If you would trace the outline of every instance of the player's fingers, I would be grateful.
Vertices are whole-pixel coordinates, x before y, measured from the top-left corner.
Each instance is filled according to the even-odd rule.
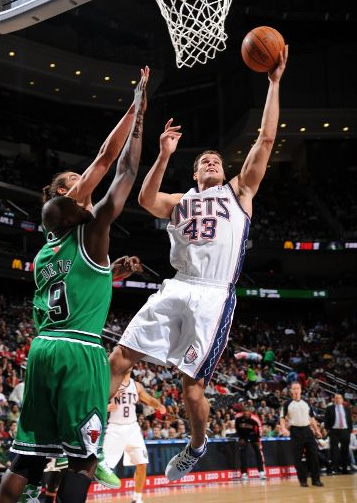
[[[170,127],[173,121],[173,118],[170,118],[165,125],[165,131]]]
[[[180,129],[181,127],[181,125],[176,125],[178,126],[171,126],[166,130],[169,131],[175,131]]]

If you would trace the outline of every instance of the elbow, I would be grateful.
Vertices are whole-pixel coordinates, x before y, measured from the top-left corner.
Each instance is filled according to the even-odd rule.
[[[261,136],[260,140],[261,142],[266,148],[271,150],[273,147],[274,141],[275,143],[276,134],[265,134]]]
[[[138,197],[138,201],[139,205],[145,209],[146,209],[147,201],[145,197],[145,195],[142,190],[141,190]]]

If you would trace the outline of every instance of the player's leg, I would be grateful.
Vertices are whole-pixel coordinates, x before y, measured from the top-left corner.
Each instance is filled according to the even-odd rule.
[[[190,424],[191,436],[191,441],[183,451],[170,460],[165,471],[166,476],[171,480],[176,480],[190,472],[197,462],[205,453],[207,449],[207,443],[206,430],[210,407],[208,402],[204,395],[205,387],[210,381],[215,368],[226,346],[236,301],[234,286],[195,282],[183,281],[180,289],[186,291],[185,304],[185,309],[182,314],[181,336],[177,341],[177,348],[171,347],[169,352],[168,361],[177,366],[183,373],[183,396]]]
[[[116,394],[124,376],[128,369],[137,363],[141,358],[143,354],[130,348],[119,345],[114,348],[114,349],[109,358],[110,366],[110,399]]]
[[[68,469],[62,479],[58,492],[58,496],[61,503],[82,503],[86,501],[87,493],[97,465],[97,459],[100,452],[103,439],[107,414],[107,409],[109,385],[109,366],[106,351],[100,344],[90,346],[78,343],[62,343],[58,341],[57,362],[62,374],[62,378],[57,389],[58,426],[63,448],[68,457]]]
[[[13,496],[18,493],[19,488],[23,487],[23,493],[20,502],[35,501],[41,492],[43,471],[48,461],[46,453],[51,452],[55,454],[61,453],[62,449],[57,432],[56,421],[56,415],[48,396],[55,387],[53,383],[49,384],[51,352],[48,341],[44,341],[37,337],[33,342],[27,364],[24,401],[19,420],[17,434],[12,446],[13,452],[18,453],[11,466],[9,475],[3,477],[2,483],[4,492],[14,491]],[[10,496],[3,495],[0,488],[0,502],[12,501],[5,499]],[[17,502],[20,495],[17,495]],[[25,450],[27,454],[23,454]]]
[[[241,466],[241,476],[242,480],[248,480],[247,467],[247,459],[248,443],[245,439],[240,439],[238,445],[239,445],[239,449]]]
[[[58,492],[58,497],[61,503],[84,503],[86,502],[88,490],[94,475],[97,464],[97,457],[92,453],[88,458],[82,459],[68,456],[68,469],[63,476]]]
[[[63,476],[65,472],[68,468],[68,457],[62,457],[60,458],[52,458],[50,462],[47,465],[46,469],[44,470],[43,485],[45,489],[44,499],[44,503],[56,503],[56,498],[59,486]]]
[[[207,442],[206,429],[209,416],[210,407],[208,402],[204,395],[205,386],[203,378],[198,381],[184,374],[183,379],[183,396],[190,425],[191,436],[191,440],[182,451],[171,459],[166,468],[165,475],[171,480],[178,480],[191,471],[198,461],[207,451]]]
[[[191,448],[194,450],[200,450],[202,453],[206,440],[206,431],[210,408],[209,404],[204,394],[205,392],[205,386],[203,378],[198,381],[186,375],[183,375],[183,397],[190,424],[191,438]]]
[[[257,462],[257,466],[259,473],[261,479],[266,479],[266,476],[264,466],[264,458],[263,453],[262,444],[261,440],[256,442],[252,442],[252,446],[255,452]]]
[[[0,491],[0,503],[16,503],[19,501],[24,503],[28,501],[36,501],[36,499],[39,495],[42,487],[42,477],[43,471],[46,465],[46,458],[42,456],[24,455],[19,453],[12,462],[10,469],[6,471],[1,480]],[[28,486],[27,491],[24,491],[26,485]]]
[[[143,490],[145,486],[147,468],[147,464],[137,464],[139,465],[136,465],[135,475],[134,473],[135,490],[132,501],[132,503],[143,503],[142,496]]]
[[[137,422],[131,425],[128,425],[128,429],[127,442],[125,448],[123,462],[124,466],[135,466],[136,468],[134,476],[134,481],[135,485],[134,490],[134,494],[132,499],[132,503],[142,503],[142,494],[145,486],[147,466],[148,462],[149,462],[147,449],[138,423]]]

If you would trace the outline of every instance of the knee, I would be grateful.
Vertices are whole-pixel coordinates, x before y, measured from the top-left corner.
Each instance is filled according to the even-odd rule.
[[[14,459],[10,467],[10,471],[27,479],[28,483],[35,485],[39,485],[42,478],[43,472],[48,460],[43,456],[39,456],[18,454]]]
[[[111,370],[117,370],[121,365],[123,357],[122,350],[121,346],[117,345],[112,352],[109,357],[109,361]]]
[[[183,396],[184,400],[192,405],[202,405],[202,402],[206,400],[204,395],[205,391],[205,386],[203,380],[197,381],[193,381],[189,383],[184,381],[183,386]]]
[[[117,345],[109,356],[109,360],[111,371],[116,374],[120,373],[125,372],[131,367],[139,361],[142,355],[142,354],[134,350],[127,348],[123,346]]]

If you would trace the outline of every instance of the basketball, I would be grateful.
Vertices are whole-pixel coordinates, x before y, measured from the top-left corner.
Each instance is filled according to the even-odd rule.
[[[241,48],[241,52],[243,60],[250,69],[256,72],[266,72],[270,71],[275,67],[279,60],[279,52],[283,50],[285,46],[285,41],[281,34],[274,28],[267,26],[261,26],[253,29],[247,34],[243,40]]]

